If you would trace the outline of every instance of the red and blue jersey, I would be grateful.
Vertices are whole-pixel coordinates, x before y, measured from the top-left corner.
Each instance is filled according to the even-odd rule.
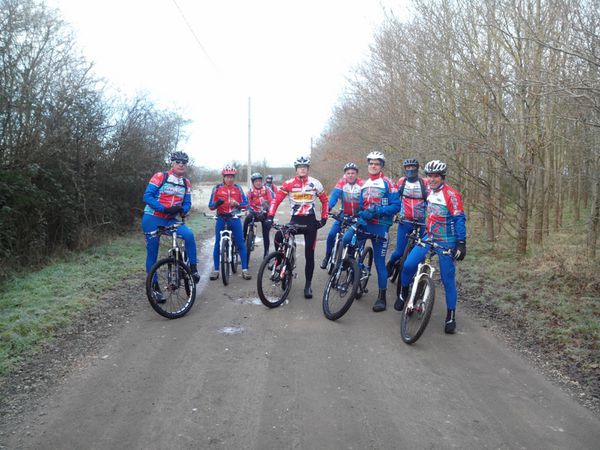
[[[263,186],[259,189],[253,188],[249,191],[247,195],[249,207],[256,212],[267,212],[273,199],[271,192],[269,189]]]
[[[213,188],[208,205],[210,210],[216,210],[218,215],[230,215],[236,210],[248,207],[248,200],[241,187],[237,183],[230,186],[223,183],[220,183]],[[216,204],[220,200],[224,200],[217,208]]]
[[[436,190],[432,190],[427,198],[426,221],[426,233],[433,241],[442,243],[455,244],[461,240],[466,240],[466,217],[464,212],[462,200],[460,194],[454,189],[444,184]]]
[[[315,206],[317,197],[320,201],[322,206],[321,218],[326,219],[328,216],[328,211],[326,207],[328,200],[322,184],[316,179],[310,176],[304,177],[297,176],[284,182],[278,190],[274,200],[271,204],[268,215],[272,217],[274,216],[279,205],[288,196],[290,204],[292,216],[316,216]]]
[[[182,206],[184,215],[188,213],[191,207],[191,183],[185,178],[174,175],[172,171],[155,173],[152,177],[145,191],[143,199],[146,205],[143,213],[162,218],[171,218],[174,216],[164,213],[165,208],[176,206]]]
[[[364,181],[361,190],[359,201],[359,210],[375,208],[378,212],[378,217],[366,221],[371,224],[381,224],[389,227],[393,221],[393,217],[400,209],[400,202],[397,189],[394,183],[381,172],[377,175],[370,175],[368,179]]]
[[[345,215],[354,216],[359,210],[359,204],[361,187],[365,181],[359,178],[356,179],[355,183],[349,183],[345,177],[342,177],[337,183],[332,192],[329,198],[328,209],[332,210],[335,206],[338,200],[341,198],[342,210]]]
[[[401,202],[400,217],[404,220],[412,220],[421,222],[425,219],[426,201],[429,191],[427,185],[423,179],[418,179],[415,181],[410,181],[405,177],[401,177],[396,185],[400,196]]]

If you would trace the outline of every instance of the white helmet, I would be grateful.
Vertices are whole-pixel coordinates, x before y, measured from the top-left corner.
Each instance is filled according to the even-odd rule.
[[[310,158],[305,156],[299,156],[294,162],[294,167],[296,168],[301,165],[310,166],[311,162]]]
[[[379,151],[371,151],[367,156],[367,162],[368,162],[373,159],[377,159],[381,161],[382,167],[385,165],[385,157],[383,153]]]
[[[443,176],[446,176],[447,172],[447,165],[441,161],[439,160],[432,160],[425,165],[424,170],[425,174],[439,174]]]

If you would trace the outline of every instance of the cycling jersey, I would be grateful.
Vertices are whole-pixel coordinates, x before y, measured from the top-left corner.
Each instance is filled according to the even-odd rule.
[[[278,188],[274,183],[265,183],[264,186],[265,187],[271,192],[271,196],[274,198],[279,189]]]
[[[423,221],[425,217],[426,199],[429,191],[425,182],[422,178],[415,181],[410,181],[405,177],[401,177],[396,185],[401,199],[401,203],[400,218],[406,220],[410,220]]]
[[[267,211],[273,199],[271,192],[269,189],[263,186],[259,189],[253,188],[249,191],[247,195],[249,207],[256,212]]]
[[[209,209],[217,211],[217,215],[229,215],[234,211],[248,206],[248,200],[241,187],[237,183],[230,186],[223,183],[220,183],[213,188],[209,202]],[[218,208],[215,203],[219,200],[225,200]],[[230,203],[233,199],[239,204],[236,206],[231,206]]]
[[[322,204],[321,218],[326,219],[328,216],[328,210],[326,206],[328,201],[325,191],[321,182],[310,176],[302,177],[297,176],[284,182],[278,191],[273,202],[271,204],[268,215],[273,217],[278,207],[283,200],[288,196],[290,203],[292,217],[297,216],[316,216],[315,207],[315,202],[318,197]]]
[[[349,183],[345,177],[342,177],[337,183],[333,190],[329,199],[328,209],[332,210],[341,196],[342,210],[345,215],[353,216],[358,212],[361,187],[365,181],[359,178],[356,179],[355,183]]]
[[[400,209],[400,203],[397,190],[394,183],[381,172],[377,175],[370,175],[368,179],[364,181],[361,190],[359,202],[359,209],[369,209],[374,207],[378,209],[378,215],[374,218],[366,221],[371,224],[380,224],[389,227],[393,221],[393,217]]]
[[[456,190],[443,183],[438,189],[431,191],[427,199],[426,220],[426,234],[436,242],[450,244],[455,244],[460,240],[466,240],[466,218],[464,213],[462,200],[460,195]]]
[[[171,215],[164,213],[164,209],[173,206],[182,206],[184,215],[188,213],[191,207],[191,186],[189,180],[183,177],[177,177],[172,170],[166,172],[158,172],[153,175],[145,191],[143,199],[146,205],[143,213],[164,219],[174,217]]]

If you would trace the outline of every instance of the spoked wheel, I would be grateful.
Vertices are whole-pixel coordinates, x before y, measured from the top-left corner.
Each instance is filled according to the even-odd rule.
[[[248,227],[248,231],[245,242],[246,246],[247,256],[247,263],[249,264],[251,252],[254,250],[254,246],[255,238],[253,226]]]
[[[373,260],[373,249],[370,247],[365,247],[358,263],[360,274],[359,286],[357,290],[356,299],[360,299],[364,293],[368,293],[367,285],[371,275],[371,271]]]
[[[224,285],[227,286],[229,282],[231,264],[230,264],[228,255],[229,245],[228,239],[223,242],[220,254],[220,264],[222,280]]]
[[[324,314],[328,319],[333,321],[338,319],[344,315],[349,309],[356,295],[359,284],[359,267],[357,262],[352,258],[346,258],[337,265],[329,279],[323,295],[323,310]]]
[[[231,243],[232,247],[232,251],[231,270],[233,274],[237,273],[237,268],[240,263],[240,255],[239,250],[235,243]]]
[[[402,256],[396,264],[397,269],[396,298],[398,298],[401,294],[402,287],[401,282],[401,275],[404,264],[408,255],[414,246],[413,241],[409,241],[406,246]]]
[[[412,308],[409,309],[407,304],[402,313],[400,330],[403,341],[408,344],[412,344],[418,340],[426,328],[431,316],[434,304],[435,296],[435,290],[433,280],[428,276],[424,276],[418,281],[417,290]]]
[[[194,303],[196,294],[196,287],[189,267],[182,262],[178,261],[173,258],[164,258],[155,263],[148,274],[146,281],[146,289],[147,297],[153,309],[159,314],[167,318],[172,319],[182,317],[190,310]]]
[[[330,276],[341,260],[342,255],[343,251],[343,244],[341,238],[336,244],[329,261],[328,262],[327,272]]]
[[[280,306],[287,298],[291,289],[293,271],[282,252],[274,251],[264,258],[259,269],[257,277],[257,288],[259,296],[263,304],[271,309]]]

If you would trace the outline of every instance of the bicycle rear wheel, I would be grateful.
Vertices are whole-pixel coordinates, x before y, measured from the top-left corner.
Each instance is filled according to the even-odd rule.
[[[410,252],[414,246],[414,240],[409,240],[406,245],[405,249],[401,258],[396,263],[397,268],[396,298],[400,296],[402,288],[401,281],[401,277],[404,264]]]
[[[359,273],[360,273],[358,263],[352,258],[347,258],[338,263],[329,279],[324,292],[322,305],[324,314],[328,319],[334,321],[342,317],[349,309],[356,295],[360,280]]]
[[[274,308],[280,306],[287,298],[291,289],[293,271],[283,253],[276,251],[269,254],[262,262],[257,275],[257,288],[260,299],[264,305],[270,308]]]
[[[370,278],[372,265],[374,256],[373,249],[370,247],[365,247],[358,263],[360,276],[359,285],[356,296],[356,299],[360,299],[364,293],[368,293],[367,286],[368,282]]]
[[[156,262],[152,267],[146,278],[146,293],[150,304],[155,311],[164,317],[171,319],[182,317],[190,310],[194,303],[196,295],[196,286],[189,268],[186,264],[173,258],[165,258]],[[163,300],[159,301],[156,294],[157,289],[162,295]]]
[[[429,322],[433,309],[435,298],[435,289],[433,281],[429,276],[423,276],[419,281],[416,287],[416,293],[413,306],[410,310],[406,305],[402,313],[400,330],[403,341],[408,344],[412,344],[418,340],[423,333]]]
[[[232,247],[232,251],[231,270],[233,274],[237,273],[237,267],[240,263],[240,255],[238,247],[236,246],[234,242],[231,243]]]
[[[222,243],[220,255],[220,264],[222,280],[224,285],[227,286],[229,283],[230,269],[231,267],[229,259],[229,246],[230,244],[228,240],[224,240]]]

